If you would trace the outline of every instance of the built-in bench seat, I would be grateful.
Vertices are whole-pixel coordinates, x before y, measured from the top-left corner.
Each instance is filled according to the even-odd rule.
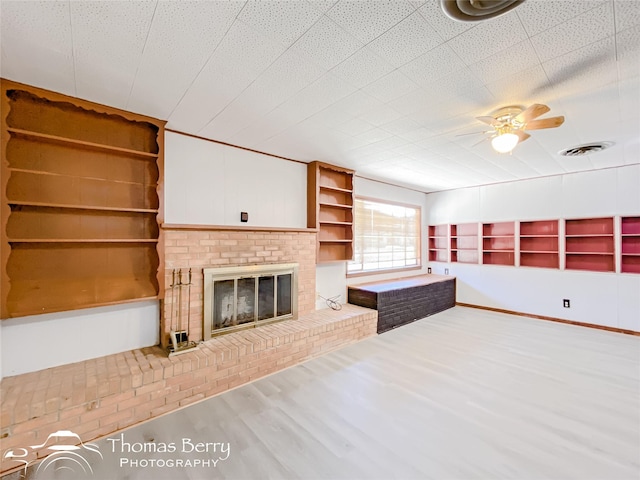
[[[378,310],[378,321],[377,332],[381,333],[455,306],[455,276],[429,274],[417,276],[348,286],[348,303]]]
[[[2,410],[1,417],[3,450],[44,443],[48,435],[59,430],[71,430],[85,441],[90,441],[220,393],[376,334],[377,311],[345,304],[340,311],[328,309],[318,310],[300,318],[223,335],[201,343],[195,350],[170,357],[159,347],[149,347],[3,379],[1,383]],[[3,459],[0,472],[6,472],[18,466],[16,462]],[[43,456],[49,452],[42,450],[38,455]]]

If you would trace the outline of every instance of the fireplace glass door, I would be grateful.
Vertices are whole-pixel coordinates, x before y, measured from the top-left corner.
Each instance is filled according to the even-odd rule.
[[[234,269],[205,269],[205,332],[209,330],[211,336],[226,332],[270,322],[290,318],[295,318],[296,314],[297,274],[297,264],[286,269],[270,267],[266,272],[251,272],[241,271],[236,275],[225,275],[226,272]]]

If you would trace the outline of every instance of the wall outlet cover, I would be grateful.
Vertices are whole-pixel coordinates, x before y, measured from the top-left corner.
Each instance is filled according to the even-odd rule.
[[[570,308],[570,300],[568,299],[563,299],[563,307],[566,308]]]
[[[241,222],[248,222],[248,212],[241,212]]]

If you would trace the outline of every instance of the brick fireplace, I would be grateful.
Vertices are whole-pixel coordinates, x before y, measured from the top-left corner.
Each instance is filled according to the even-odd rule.
[[[164,348],[169,344],[170,320],[172,310],[174,316],[179,313],[184,322],[188,319],[189,339],[196,342],[204,339],[203,331],[204,299],[204,268],[293,263],[298,263],[298,276],[297,307],[298,315],[304,315],[315,310],[315,292],[316,232],[312,229],[253,229],[209,226],[179,226],[167,225],[163,227],[165,248],[165,297],[162,308],[161,329],[161,343]],[[192,270],[191,288],[183,291],[181,311],[177,312],[177,296],[171,294],[172,274],[174,269]]]

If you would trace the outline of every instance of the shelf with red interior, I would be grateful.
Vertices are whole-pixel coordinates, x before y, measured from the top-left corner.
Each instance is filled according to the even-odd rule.
[[[468,223],[466,224],[453,224],[450,228],[450,236],[451,262],[477,264],[479,260],[478,249],[478,223]]]
[[[428,227],[429,257],[429,261],[448,262],[447,239],[447,225],[431,225]]]
[[[613,217],[591,218],[566,220],[565,229],[565,253],[566,261],[565,268],[569,270],[583,270],[609,272],[615,271],[614,240]]]
[[[622,217],[621,222],[621,272],[626,273],[640,273],[640,217]]]
[[[489,223],[483,224],[483,264],[506,265],[515,265],[515,222],[498,222],[496,223]]]
[[[558,220],[543,220],[541,221],[528,221],[520,223],[520,265],[523,266],[545,268],[559,268],[559,251]]]

